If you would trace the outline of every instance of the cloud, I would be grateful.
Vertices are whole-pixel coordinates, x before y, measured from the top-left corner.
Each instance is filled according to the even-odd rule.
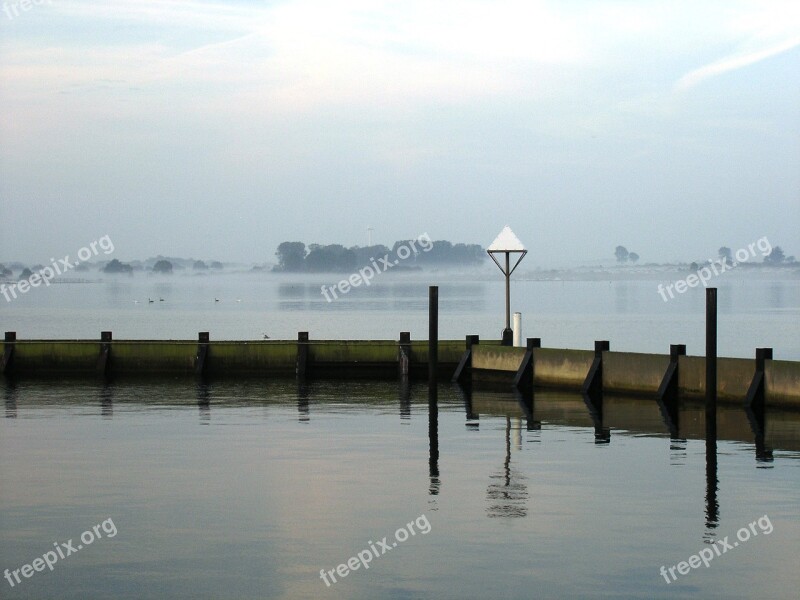
[[[710,78],[739,69],[747,67],[800,46],[800,35],[762,49],[732,55],[692,71],[680,78],[673,87],[676,92],[684,92]]]

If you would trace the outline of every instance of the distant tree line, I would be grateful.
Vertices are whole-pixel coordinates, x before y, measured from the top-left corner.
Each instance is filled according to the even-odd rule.
[[[783,250],[780,246],[776,246],[768,252],[770,253],[763,256],[763,262],[769,265],[792,264],[797,263],[795,256],[786,256]],[[720,259],[724,259],[730,264],[734,263],[735,258],[731,249],[724,246],[719,248],[718,253]]]
[[[381,244],[364,247],[355,246],[348,248],[339,244],[322,245],[299,242],[284,242],[279,245],[276,252],[277,264],[272,270],[279,272],[348,272],[368,264],[374,259],[378,260],[388,255],[393,260],[398,256],[397,252],[401,245],[411,249],[411,254],[396,267],[397,270],[427,267],[446,267],[467,266],[480,264],[487,257],[484,249],[477,244],[452,243],[446,240],[434,241],[429,245],[423,247],[418,240],[397,240],[391,248]]]
[[[793,265],[797,263],[795,256],[786,256],[783,250],[780,246],[774,246],[769,253],[763,255],[763,263],[767,265]],[[615,257],[619,263],[631,262],[634,263],[638,261],[640,257],[637,253],[628,251],[624,246],[618,245],[615,250]],[[734,254],[730,247],[723,246],[718,249],[718,255],[720,259],[727,261],[728,264],[733,264],[735,260]],[[693,262],[691,266],[692,270],[697,270],[693,267],[698,263]],[[755,256],[753,249],[750,249],[752,256]],[[766,253],[766,248],[761,249],[759,245],[759,249]],[[761,239],[766,241],[766,237]],[[752,262],[749,264],[756,264]]]

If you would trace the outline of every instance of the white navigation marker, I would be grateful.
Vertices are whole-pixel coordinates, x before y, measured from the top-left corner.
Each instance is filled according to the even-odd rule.
[[[494,262],[501,270],[505,276],[506,290],[505,328],[502,335],[502,341],[503,345],[512,345],[513,341],[513,333],[511,328],[510,311],[510,277],[513,272],[527,253],[527,251],[522,243],[509,227],[506,225],[497,237],[488,248],[487,252]],[[517,252],[519,256],[513,266],[511,266],[510,255]],[[504,264],[498,261],[494,254],[504,253]]]

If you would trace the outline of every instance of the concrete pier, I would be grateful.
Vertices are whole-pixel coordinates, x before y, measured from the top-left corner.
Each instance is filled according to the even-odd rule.
[[[0,350],[0,356],[8,357],[3,376],[16,379],[54,377],[148,377],[153,376],[225,378],[230,377],[296,377],[300,357],[305,377],[364,378],[396,379],[399,373],[406,373],[411,379],[424,380],[430,373],[428,340],[413,340],[406,334],[398,334],[398,340],[313,340],[217,341],[202,336],[197,340],[163,341],[114,339],[109,331],[95,340],[20,340],[9,331]],[[439,340],[436,347],[440,380],[449,380],[457,370],[467,349],[471,350],[469,374],[464,373],[464,383],[530,387],[580,391],[596,359],[596,350],[501,346],[496,340],[477,340],[472,336],[461,340]],[[743,405],[755,377],[762,378],[764,405],[800,409],[800,362],[775,360],[762,356],[763,371],[758,371],[756,359],[717,358],[717,398],[720,403]],[[601,351],[602,361],[601,392],[655,398],[671,364],[671,354]],[[705,357],[677,354],[677,397],[698,400],[705,398]],[[102,357],[102,369],[98,369],[98,357]]]

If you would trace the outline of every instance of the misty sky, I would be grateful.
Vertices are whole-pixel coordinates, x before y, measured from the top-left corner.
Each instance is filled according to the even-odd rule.
[[[764,236],[800,258],[800,6],[798,0],[532,1],[224,1],[43,0],[26,12],[0,0],[9,12],[0,12],[0,260],[47,262],[109,234],[121,261],[158,254],[250,262],[272,261],[277,243],[286,240],[367,245],[367,226],[374,227],[373,241],[387,243],[427,232],[432,238],[486,244],[508,223],[530,250],[526,266],[582,264],[602,257],[611,264],[617,243],[640,253],[643,262],[710,257],[721,244],[737,249]]]

